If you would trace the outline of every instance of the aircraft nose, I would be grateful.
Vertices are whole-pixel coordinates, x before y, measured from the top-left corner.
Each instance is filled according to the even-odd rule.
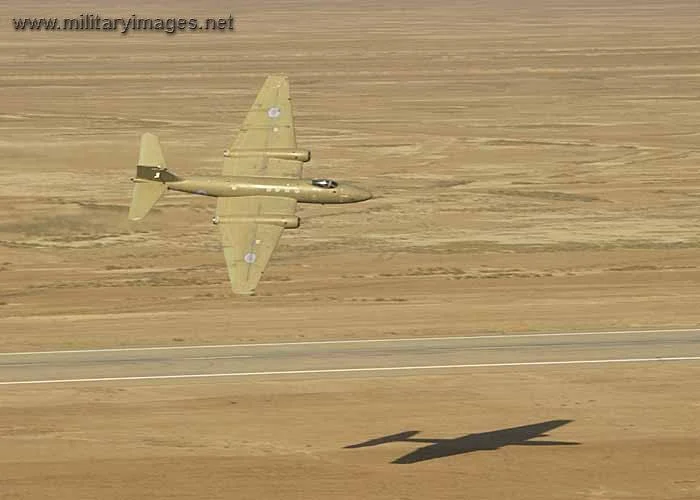
[[[357,197],[358,201],[365,201],[371,199],[372,199],[373,195],[372,194],[369,190],[361,188],[358,188],[358,195]]]
[[[345,184],[340,190],[341,198],[344,203],[351,203],[365,201],[371,199],[373,196],[371,192],[363,188],[349,184]]]

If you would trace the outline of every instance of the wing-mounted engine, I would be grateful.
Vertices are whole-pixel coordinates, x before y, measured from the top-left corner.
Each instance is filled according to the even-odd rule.
[[[224,223],[247,223],[266,224],[279,226],[285,229],[295,229],[300,227],[300,218],[297,216],[262,216],[256,217],[244,216],[240,217],[230,216],[216,216],[212,218],[212,223],[216,225]]]
[[[293,150],[287,149],[271,149],[267,150],[247,149],[239,149],[235,150],[224,150],[224,158],[236,158],[265,157],[283,160],[297,161],[305,163],[311,160],[311,152],[308,150],[297,149]]]

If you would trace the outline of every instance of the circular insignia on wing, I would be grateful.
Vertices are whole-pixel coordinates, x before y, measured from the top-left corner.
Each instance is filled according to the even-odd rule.
[[[244,261],[249,264],[250,264],[254,263],[256,259],[256,255],[253,253],[246,253],[244,257]]]
[[[280,116],[281,112],[279,107],[270,107],[267,111],[267,113],[268,117],[272,118],[276,118]]]

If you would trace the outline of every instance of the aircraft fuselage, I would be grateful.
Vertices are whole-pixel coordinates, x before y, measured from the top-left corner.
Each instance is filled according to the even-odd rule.
[[[372,197],[370,192],[362,188],[344,183],[339,183],[334,187],[320,187],[313,185],[311,179],[278,178],[260,177],[192,177],[164,183],[170,190],[215,197],[264,196],[293,198],[301,203],[334,204],[353,203],[367,200]]]

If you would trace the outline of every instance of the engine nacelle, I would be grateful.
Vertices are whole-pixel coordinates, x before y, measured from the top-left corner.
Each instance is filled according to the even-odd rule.
[[[299,161],[304,163],[310,161],[311,157],[311,152],[308,150],[255,150],[247,149],[245,150],[226,150],[224,153],[224,157],[229,158],[266,156],[266,157],[284,160]]]
[[[287,216],[289,217],[273,218],[275,217],[263,218],[256,218],[256,222],[261,223],[265,223],[279,225],[286,229],[294,229],[299,228],[300,224],[300,217],[296,216]]]
[[[291,152],[277,153],[268,154],[268,156],[281,159],[286,159],[298,161],[306,163],[310,161],[311,157],[311,150],[296,150]],[[283,156],[277,156],[281,154]]]
[[[300,227],[300,217],[296,216],[271,216],[247,217],[225,216],[227,217],[214,216],[212,219],[212,223],[216,225],[223,223],[241,223],[252,222],[260,224],[267,224],[280,226],[286,229],[295,229]]]

